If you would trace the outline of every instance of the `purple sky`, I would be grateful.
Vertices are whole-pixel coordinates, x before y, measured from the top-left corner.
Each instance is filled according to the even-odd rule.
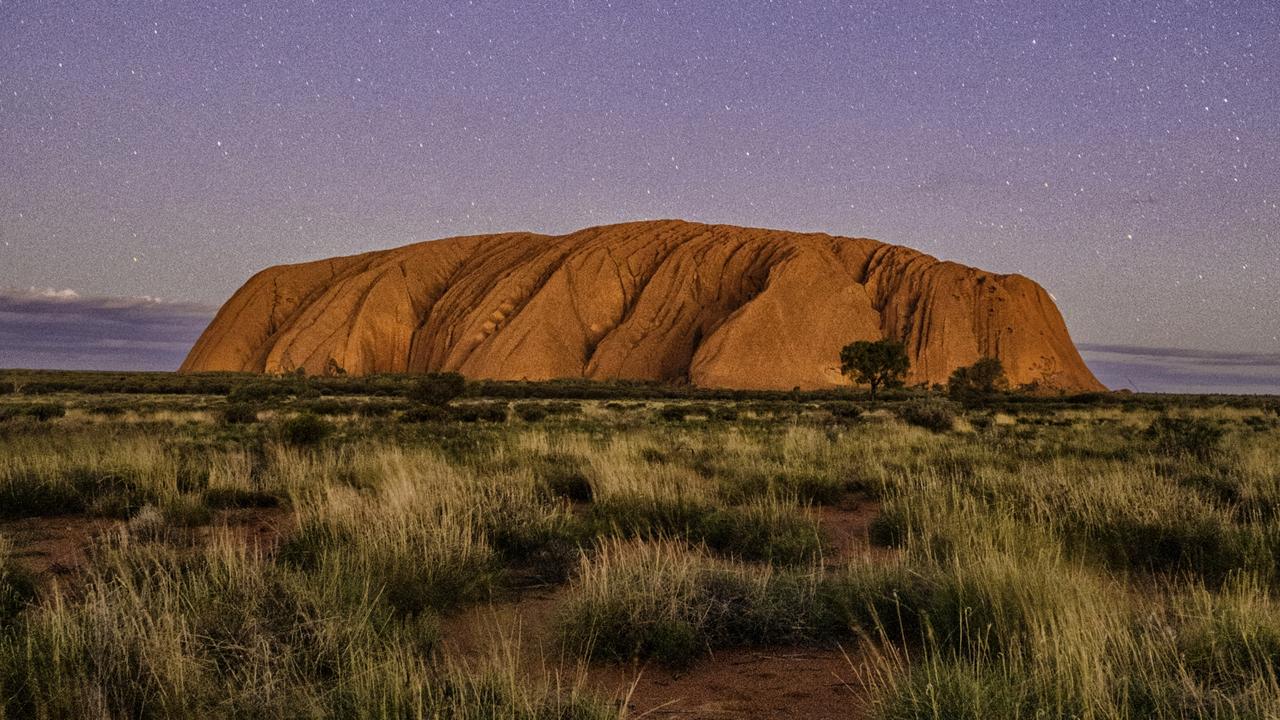
[[[1077,341],[1111,349],[1091,363],[1112,363],[1117,348],[1173,348],[1280,360],[1280,4],[1273,2],[751,2],[375,3],[373,8],[324,2],[201,3],[0,1],[0,284],[10,304],[38,289],[73,290],[87,298],[158,296],[189,307],[218,304],[263,266],[458,234],[523,229],[557,233],[606,222],[665,217],[869,236],[996,271],[1026,273],[1053,292]],[[0,306],[0,332],[13,339],[31,325]],[[12,341],[0,365],[20,364]]]

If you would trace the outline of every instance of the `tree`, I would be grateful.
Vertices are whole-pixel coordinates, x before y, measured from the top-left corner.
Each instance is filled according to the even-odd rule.
[[[991,395],[1008,387],[1008,382],[1002,363],[998,358],[984,357],[970,366],[958,368],[951,374],[948,383],[948,392],[954,398],[960,399]]]
[[[465,380],[461,374],[454,372],[430,373],[419,380],[410,388],[409,397],[416,402],[432,406],[444,406],[465,392]]]
[[[910,367],[910,363],[905,347],[902,343],[888,339],[875,341],[856,341],[844,347],[840,355],[842,373],[851,377],[856,383],[870,386],[871,400],[875,399],[877,391],[881,386],[891,387],[901,384]]]

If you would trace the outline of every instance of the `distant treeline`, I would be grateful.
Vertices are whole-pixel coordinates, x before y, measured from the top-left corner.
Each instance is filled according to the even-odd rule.
[[[355,377],[342,377],[232,373],[107,372],[28,370],[0,370],[0,395],[38,396],[65,393],[94,395],[119,394],[205,395],[263,399],[287,397],[353,396],[406,397],[421,375],[384,374]],[[868,399],[865,391],[856,387],[819,390],[742,390],[703,388],[686,384],[619,380],[560,379],[545,381],[468,381],[464,398],[610,400],[788,401],[809,402],[857,401]],[[1265,407],[1275,404],[1274,397],[1246,395],[1184,395],[1119,393],[1043,394],[1009,391],[981,399],[985,407],[1036,405],[1047,409],[1075,406],[1113,406],[1125,408],[1222,405],[1238,407]],[[887,403],[899,402],[938,393],[937,389],[905,388],[882,391],[878,400]]]

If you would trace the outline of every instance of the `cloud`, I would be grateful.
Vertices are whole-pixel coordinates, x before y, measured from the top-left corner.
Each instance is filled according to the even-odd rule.
[[[1280,353],[1250,353],[1203,351],[1166,348],[1148,348],[1135,346],[1087,344],[1078,345],[1086,362],[1104,384],[1113,389],[1126,388],[1146,392],[1249,394],[1280,394]]]
[[[29,288],[25,290],[0,290],[0,368],[27,368],[110,370],[176,370],[217,309],[199,304],[165,301],[147,297],[99,297],[83,296],[71,289]]]

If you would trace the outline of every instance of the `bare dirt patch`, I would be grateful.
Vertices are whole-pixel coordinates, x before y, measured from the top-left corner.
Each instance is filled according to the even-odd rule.
[[[50,517],[22,518],[0,522],[0,533],[11,540],[14,550],[13,557],[17,564],[28,572],[38,577],[57,576],[71,574],[87,563],[91,549],[100,535],[123,525],[122,521],[76,515]]]
[[[617,664],[591,664],[582,669],[574,659],[563,656],[551,633],[561,593],[551,590],[539,590],[519,597],[473,607],[445,619],[443,627],[445,654],[461,661],[477,661],[498,647],[515,648],[526,672],[572,678],[583,670],[587,687],[627,705],[628,717],[730,718],[749,717],[771,718],[854,719],[861,717],[866,703],[864,690],[854,679],[853,663],[840,645],[808,646],[724,650],[713,653],[690,668],[678,671],[653,663]]]
[[[840,647],[790,647],[720,651],[686,671],[678,672],[656,665],[625,667],[593,667],[588,681],[601,690],[627,702],[628,715],[632,717],[652,716],[707,719],[752,717],[763,718],[856,719],[865,715],[865,692],[855,683],[852,663]]]
[[[881,512],[881,505],[879,501],[864,494],[848,495],[838,504],[816,508],[815,512],[817,520],[828,542],[828,560],[840,563],[855,561],[884,561],[893,555],[893,549],[874,546],[870,538],[870,527]]]

